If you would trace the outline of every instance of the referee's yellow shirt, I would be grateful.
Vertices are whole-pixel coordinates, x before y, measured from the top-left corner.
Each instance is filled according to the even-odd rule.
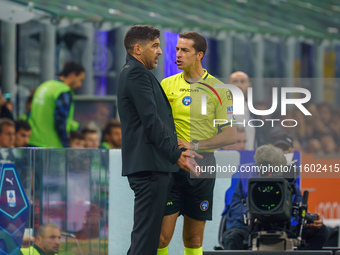
[[[211,75],[204,69],[205,72],[203,76],[194,83],[187,82],[184,78],[183,73],[180,73],[169,77],[162,80],[161,85],[171,105],[178,138],[190,142],[194,140],[206,140],[216,135],[219,131],[219,129],[227,127],[231,125],[236,126],[236,121],[233,115],[232,97],[228,89],[215,88],[215,85],[223,83]],[[206,115],[202,115],[202,95],[206,95]],[[205,152],[212,152],[215,150],[208,150]]]

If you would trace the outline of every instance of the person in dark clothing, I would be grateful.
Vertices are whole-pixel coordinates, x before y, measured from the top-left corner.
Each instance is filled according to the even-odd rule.
[[[124,37],[124,44],[127,52],[126,63],[121,71],[118,83],[117,95],[122,134],[122,175],[127,176],[131,189],[135,192],[134,209],[134,224],[131,236],[131,245],[127,255],[143,254],[148,255],[156,255],[164,211],[172,180],[172,173],[177,172],[179,167],[189,172],[195,165],[189,166],[190,151],[181,151],[178,147],[175,127],[171,107],[165,94],[158,81],[150,71],[157,67],[157,60],[162,53],[159,39],[160,31],[154,27],[143,25],[137,25],[130,28]]]
[[[6,103],[7,103],[7,99],[0,93],[0,118],[7,118],[13,120],[14,120],[12,112],[7,108]]]

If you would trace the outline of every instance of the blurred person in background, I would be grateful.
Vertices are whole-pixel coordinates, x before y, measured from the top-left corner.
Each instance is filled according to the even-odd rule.
[[[286,128],[287,131],[291,134],[299,141],[304,144],[306,144],[307,138],[306,125],[306,116],[299,110],[295,110],[292,119],[296,120],[298,123],[298,125],[292,128],[290,127]],[[288,119],[287,115],[285,118],[286,119]],[[289,123],[285,125],[291,125]],[[294,124],[295,123],[292,123],[292,127]]]
[[[7,118],[3,118],[1,119],[0,120],[0,147],[5,148],[13,148],[15,144],[15,124],[13,120]]]
[[[315,138],[314,138],[307,140],[307,143],[305,151],[307,153],[313,154],[322,155],[324,154],[322,148],[321,144],[319,140]]]
[[[237,140],[235,144],[225,146],[220,149],[221,150],[246,150],[246,144],[247,140],[246,136],[245,129],[244,127],[237,126]]]
[[[31,91],[24,85],[19,83],[19,77],[17,72],[16,71],[15,77],[16,83],[13,87],[11,97],[11,99],[10,99],[13,104],[14,108],[14,110],[13,114],[16,119],[18,119],[18,115],[19,116],[26,112],[27,108],[27,107],[26,103],[28,98],[31,94]]]
[[[306,109],[312,114],[310,115],[306,115],[306,122],[309,123],[313,121],[315,119],[319,118],[319,112],[317,107],[316,104],[309,102],[307,103],[306,104]]]
[[[60,243],[61,233],[57,226],[56,226],[52,224],[44,224],[46,225],[41,225],[38,229],[35,236],[34,245],[27,248],[21,248],[20,250],[20,254],[23,255],[54,255],[58,254],[60,246]]]
[[[340,148],[340,109],[336,109],[332,112],[332,116],[329,127],[330,127],[331,132],[333,135],[336,143],[339,148]]]
[[[326,103],[322,103],[318,105],[319,112],[319,116],[320,118],[324,123],[328,128],[330,123],[331,122],[332,114],[332,109],[330,105]]]
[[[38,147],[69,147],[70,145],[68,136],[69,132],[75,129],[76,124],[73,119],[74,109],[74,90],[81,87],[85,76],[85,71],[82,65],[72,61],[65,63],[65,64],[59,76],[59,80],[50,80],[43,83],[39,86],[34,94],[30,114],[28,121],[32,129],[32,134],[29,143],[30,145]]]
[[[273,144],[275,147],[280,148],[283,152],[284,153],[292,153],[294,152],[293,139],[286,131],[282,130],[273,130],[273,131],[269,133],[269,143]]]
[[[338,152],[338,148],[335,142],[334,138],[331,134],[327,133],[322,135],[321,134],[320,140],[323,151],[326,155],[330,155],[335,154]]]
[[[28,122],[23,120],[19,120],[15,122],[15,147],[27,147],[31,134],[31,128]]]
[[[1,118],[0,121],[0,160],[7,160],[14,161],[15,157],[13,153],[13,150],[12,150],[8,148],[13,148],[15,144],[15,124],[13,120],[6,118]]]
[[[301,145],[299,148],[299,142],[298,142],[289,134],[284,130],[274,130],[269,133],[269,143],[273,145],[277,148],[281,149],[285,156],[289,165],[294,164],[298,169],[300,165],[301,152],[302,154]],[[299,186],[300,180],[298,177],[296,181]]]
[[[114,149],[120,149],[122,144],[122,138],[121,125],[119,121],[115,119],[113,119],[108,122],[107,123],[103,131],[103,142],[101,143],[99,148]]]
[[[315,138],[314,134],[315,130],[315,121],[319,119],[319,113],[316,104],[310,102],[306,104],[306,109],[313,115],[306,115],[305,118],[305,133],[304,140],[300,140],[300,141],[304,147],[306,147],[308,140]]]
[[[312,115],[313,114],[317,115],[315,116],[309,116],[305,118],[309,119],[308,124],[307,130],[309,130],[309,137],[307,138],[316,138],[320,139],[324,134],[332,132],[331,131],[330,126],[332,114],[332,111],[330,105],[326,103],[322,103],[314,107],[316,108],[315,110],[313,105],[309,105],[309,106],[313,111]],[[318,113],[315,112],[317,111]]]
[[[104,129],[108,119],[110,119],[110,114],[111,114],[109,105],[103,102],[98,102],[93,105],[93,115],[94,113],[92,120],[94,122],[90,122],[89,125],[91,127],[95,127],[101,130],[103,130]]]
[[[293,142],[293,147],[295,151],[300,151],[302,153],[304,152],[304,148],[300,142],[296,139],[294,139]]]
[[[84,136],[85,142],[85,148],[98,148],[99,146],[99,134],[97,130],[95,129],[87,128],[85,128],[81,131]]]
[[[316,119],[313,124],[313,131],[311,139],[312,138],[316,137],[319,138],[324,134],[330,132],[330,130],[324,122],[323,122],[320,117],[319,119]]]
[[[248,90],[252,85],[247,74],[241,71],[237,71],[237,72],[232,73],[229,78],[229,84],[235,85],[236,86],[241,89],[244,95],[244,115],[235,115],[235,117],[237,121],[237,123],[242,123],[245,119],[245,123],[249,123],[247,122],[254,117],[250,115],[252,115],[249,110],[247,102],[247,96]],[[245,131],[247,143],[246,144],[246,150],[254,150],[256,146],[255,140],[255,136],[256,130],[254,127],[251,127],[246,124]],[[234,106],[237,107],[237,105]]]
[[[85,148],[85,139],[83,134],[79,131],[71,131],[69,137],[70,144],[70,148]]]
[[[34,94],[36,90],[35,88],[32,92],[31,90],[31,92],[27,98],[26,102],[26,106],[25,113],[21,114],[18,118],[18,120],[23,120],[27,121],[30,113],[33,97]]]
[[[13,120],[13,116],[11,110],[10,112],[10,108],[9,110],[7,106],[8,101],[6,97],[1,93],[0,94],[0,118],[7,118]]]
[[[263,121],[263,125],[261,127],[257,127],[255,136],[256,142],[256,148],[262,145],[264,145],[270,143],[268,134],[274,132],[276,132],[282,130],[282,126],[277,124],[277,122],[272,123],[271,121],[265,121],[268,119],[276,119],[271,116],[273,115],[254,115],[254,119]],[[254,106],[255,109],[260,110],[268,110],[269,108],[266,102],[257,102]],[[254,125],[259,125],[262,123],[258,121],[257,121],[252,124]]]

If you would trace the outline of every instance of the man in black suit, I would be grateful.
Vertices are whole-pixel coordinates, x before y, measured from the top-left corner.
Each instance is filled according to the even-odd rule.
[[[155,255],[157,251],[162,221],[167,198],[172,182],[172,173],[177,172],[180,168],[190,172],[190,167],[189,163],[190,155],[189,151],[182,152],[178,147],[176,132],[171,107],[165,94],[158,81],[149,70],[157,67],[157,60],[162,53],[159,39],[160,31],[154,27],[143,25],[137,25],[130,28],[124,39],[124,43],[127,53],[126,62],[120,74],[117,93],[118,97],[118,108],[121,122],[122,134],[122,160],[123,176],[127,176],[131,189],[135,192],[134,211],[134,224],[131,236],[131,245],[127,255]],[[192,172],[197,165],[194,161],[191,165]]]

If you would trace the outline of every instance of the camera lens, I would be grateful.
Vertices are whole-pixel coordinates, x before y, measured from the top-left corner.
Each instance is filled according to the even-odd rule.
[[[273,182],[258,182],[254,187],[252,190],[251,194],[254,205],[256,206],[258,210],[265,211],[272,211],[276,209],[280,204],[282,200],[282,192],[280,187],[277,183]]]

